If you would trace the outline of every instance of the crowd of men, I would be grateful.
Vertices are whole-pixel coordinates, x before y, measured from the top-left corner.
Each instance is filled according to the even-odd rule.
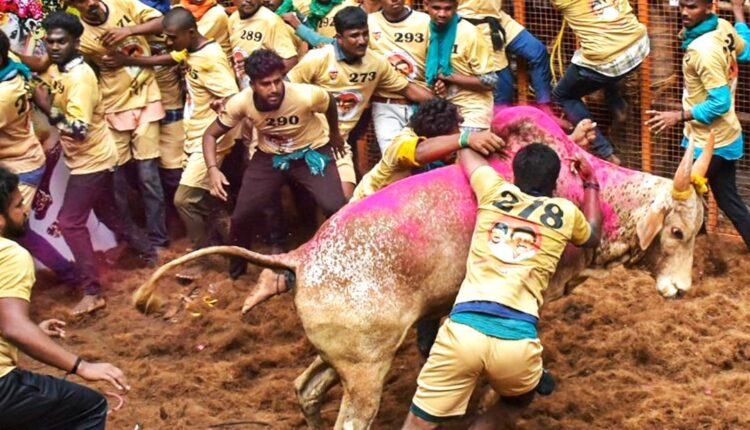
[[[582,209],[552,195],[560,167],[558,155],[543,145],[526,146],[513,160],[515,185],[502,180],[484,161],[505,145],[490,129],[494,108],[513,103],[514,81],[508,55],[526,58],[537,106],[571,128],[570,138],[612,164],[620,164],[612,143],[593,122],[582,97],[602,89],[614,120],[625,121],[626,107],[616,85],[649,55],[649,37],[627,0],[551,0],[581,43],[564,75],[552,86],[547,47],[503,10],[501,2],[486,0],[425,0],[426,13],[412,9],[402,0],[235,0],[229,4],[209,0],[67,0],[67,11],[53,12],[43,19],[45,55],[33,56],[11,51],[8,39],[0,32],[0,357],[0,428],[104,429],[107,402],[97,393],[69,382],[17,369],[17,348],[43,362],[89,380],[108,380],[120,389],[128,388],[122,372],[109,364],[88,363],[49,340],[48,335],[65,335],[62,321],[32,324],[27,307],[35,277],[32,255],[84,296],[70,312],[81,316],[106,306],[105,290],[87,224],[91,212],[114,233],[120,251],[128,250],[141,265],[155,267],[178,218],[194,249],[221,243],[253,247],[259,240],[280,251],[286,234],[280,201],[281,189],[288,185],[301,214],[313,220],[318,209],[326,217],[404,177],[450,163],[456,153],[477,196],[480,207],[465,280],[455,307],[447,321],[420,321],[419,346],[427,360],[404,428],[434,428],[447,418],[464,414],[478,375],[486,374],[502,401],[476,423],[476,428],[492,428],[494,422],[528,404],[543,378],[540,344],[536,333],[539,299],[568,241],[579,246],[597,246],[600,222],[597,178],[583,158],[575,161],[586,192]],[[647,124],[655,134],[683,123],[683,145],[694,142],[697,157],[713,132],[716,148],[706,178],[719,204],[750,247],[750,215],[735,186],[736,163],[743,153],[743,135],[734,107],[739,61],[750,61],[750,30],[745,23],[743,0],[732,0],[735,26],[713,14],[711,0],[681,0],[684,94],[679,112],[652,112]],[[49,206],[49,195],[37,191],[46,170],[45,153],[59,147],[70,175],[56,220],[75,261],[68,261],[41,235],[25,227],[29,212]],[[382,158],[370,172],[357,172],[353,147],[370,115]],[[278,280],[259,286],[250,307],[289,287]],[[44,121],[53,129],[52,148],[44,148],[34,130]],[[177,275],[188,280],[199,278],[206,268],[198,264]],[[533,267],[540,275],[526,278],[506,267]],[[245,261],[231,263],[230,274],[235,279],[246,271]],[[515,196],[511,203],[499,205],[500,197]]]

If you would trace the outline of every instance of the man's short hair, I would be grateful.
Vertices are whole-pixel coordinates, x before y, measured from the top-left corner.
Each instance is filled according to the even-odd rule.
[[[267,49],[257,49],[244,61],[244,70],[251,81],[267,77],[276,72],[284,72],[286,67],[282,58],[274,51]]]
[[[56,29],[62,29],[76,39],[80,38],[84,31],[84,28],[78,17],[69,13],[61,11],[57,11],[48,15],[42,22],[42,26],[47,33],[48,33]]]
[[[350,6],[343,8],[334,15],[334,25],[337,34],[342,35],[346,30],[357,29],[367,27],[368,23],[368,18],[367,13],[357,6]]]
[[[459,117],[458,108],[451,102],[447,100],[438,98],[434,98],[420,104],[416,112],[412,116],[409,121],[410,126],[418,136],[429,138],[455,133],[456,128],[459,126]]]
[[[554,150],[547,146],[541,143],[532,143],[518,151],[515,156],[512,164],[514,176],[514,182],[520,189],[526,193],[537,192],[545,196],[551,196],[555,188],[561,167],[560,158]]]
[[[4,167],[0,167],[0,214],[7,216],[9,208],[12,193],[17,188],[19,181],[19,177]]]
[[[177,7],[173,8],[165,14],[162,24],[165,29],[167,27],[179,30],[197,29],[197,23],[192,13],[183,7]]]

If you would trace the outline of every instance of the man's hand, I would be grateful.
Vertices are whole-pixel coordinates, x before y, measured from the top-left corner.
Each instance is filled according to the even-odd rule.
[[[329,140],[332,150],[334,154],[337,158],[343,158],[346,154],[345,142],[343,138],[340,134],[336,133],[332,133]]]
[[[745,17],[744,12],[746,0],[731,0],[732,9],[735,17],[735,23],[745,23]]]
[[[659,134],[663,131],[679,123],[682,117],[682,113],[679,111],[673,111],[663,112],[652,110],[647,110],[646,113],[652,117],[644,123],[649,126],[651,131],[655,134]]]
[[[109,47],[132,35],[132,30],[128,27],[119,27],[110,29],[102,36],[101,36],[100,40],[105,47]]]
[[[228,186],[229,184],[228,180],[218,167],[214,166],[208,169],[208,173],[210,188],[210,194],[224,201],[227,201],[228,196],[224,186]]]
[[[569,137],[573,142],[582,147],[588,147],[595,140],[596,136],[595,131],[597,124],[590,119],[582,119],[576,126],[573,132]]]
[[[302,24],[298,17],[296,13],[292,12],[289,12],[282,15],[282,19],[289,25],[296,29]]]
[[[213,100],[215,101],[210,102],[210,108],[216,112],[216,113],[221,114],[224,110],[226,104],[227,98],[222,98],[224,99]]]
[[[433,92],[436,96],[444,98],[447,97],[447,87],[446,82],[441,79],[437,79],[433,85]]]
[[[82,378],[90,382],[97,381],[106,381],[112,384],[113,386],[122,391],[129,391],[130,387],[124,374],[120,369],[108,363],[90,363],[82,361],[76,373]]]
[[[127,56],[120,52],[116,51],[111,51],[102,57],[102,62],[107,68],[116,69],[123,67],[125,63]]]
[[[54,319],[49,319],[43,321],[38,324],[39,328],[48,336],[53,338],[55,337],[66,338],[66,333],[64,329],[66,323],[60,320]]]
[[[473,132],[469,133],[468,140],[469,147],[475,151],[485,156],[485,157],[504,148],[505,144],[504,140],[491,131],[483,131],[479,132]]]
[[[585,182],[596,182],[597,180],[594,174],[593,168],[587,160],[585,156],[579,154],[576,155],[570,160],[571,162],[570,168],[572,173],[576,174]]]

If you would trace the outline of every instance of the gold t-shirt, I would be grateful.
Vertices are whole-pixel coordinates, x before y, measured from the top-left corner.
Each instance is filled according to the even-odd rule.
[[[590,239],[591,229],[583,213],[570,201],[560,198],[535,197],[525,194],[514,185],[506,181],[491,167],[483,166],[473,171],[470,181],[478,202],[478,213],[467,262],[467,273],[455,302],[484,301],[496,302],[522,312],[538,317],[538,310],[543,303],[543,294],[568,241],[576,245],[583,245]]]
[[[89,65],[82,61],[74,60],[69,65],[70,69],[65,72],[59,70],[58,65],[52,65],[42,77],[44,81],[49,83],[52,96],[52,106],[55,111],[61,113],[69,124],[77,122],[87,125],[88,129],[84,142],[74,141],[64,138],[60,140],[63,151],[65,163],[73,175],[94,173],[113,168],[117,162],[117,155],[115,143],[106,124],[102,92],[94,72]]]
[[[187,99],[185,104],[184,119],[186,136],[185,145],[185,153],[202,152],[202,138],[205,131],[218,115],[210,106],[211,102],[231,96],[239,92],[232,70],[227,59],[218,43],[211,41],[195,52],[172,53],[172,57],[186,66],[185,75],[187,90]],[[230,147],[233,142],[223,139]],[[218,150],[226,149],[220,144]]]
[[[284,154],[308,147],[315,149],[328,144],[328,126],[323,116],[328,108],[330,98],[327,92],[319,87],[305,84],[285,83],[285,93],[281,105],[277,110],[269,112],[262,112],[257,109],[253,100],[253,92],[252,88],[245,89],[231,98],[227,103],[224,111],[219,116],[219,121],[228,128],[232,128],[239,124],[243,118],[249,118],[258,133],[258,146],[261,151],[271,154]]]
[[[0,164],[17,174],[29,172],[44,166],[45,157],[43,149],[33,130],[31,121],[33,110],[30,103],[29,85],[22,75],[19,74],[14,78],[0,82]]]
[[[369,102],[372,95],[376,90],[383,91],[397,92],[403,90],[409,83],[405,77],[394,69],[388,61],[381,55],[368,50],[366,54],[358,63],[348,64],[344,61],[337,61],[334,44],[323,47],[311,50],[302,59],[288,74],[288,78],[291,82],[306,83],[316,85],[333,94],[337,102],[339,125],[342,136],[346,137],[356,124]]]
[[[110,69],[103,66],[102,58],[109,50],[102,45],[100,38],[110,29],[130,26],[144,23],[152,19],[160,18],[162,14],[158,11],[145,5],[137,0],[100,0],[107,7],[108,13],[105,23],[95,26],[82,21],[85,30],[80,40],[80,52],[99,68],[101,79],[101,90],[103,97],[105,110],[107,114],[145,107],[147,104],[161,99],[158,85],[154,77],[154,71],[150,68],[145,68],[134,66],[128,66],[115,69]],[[135,57],[152,55],[146,36],[130,36],[119,42],[114,49],[126,55]]]
[[[0,237],[0,284],[0,299],[12,298],[30,301],[32,288],[35,282],[35,272],[33,260],[28,251],[12,240]],[[0,377],[7,375],[17,366],[18,358],[18,349],[3,338],[0,333]]]
[[[385,57],[395,69],[405,76],[409,81],[425,86],[425,75],[426,53],[429,42],[429,29],[430,19],[428,14],[412,10],[406,18],[398,22],[391,22],[387,20],[381,11],[368,15],[369,39],[369,48]],[[404,98],[400,94],[376,91],[376,95],[389,98]]]
[[[731,144],[737,140],[742,132],[740,123],[735,112],[735,96],[739,73],[737,58],[737,53],[743,51],[745,47],[745,42],[737,33],[734,27],[726,20],[720,19],[716,30],[706,33],[696,39],[689,45],[683,58],[683,64],[684,88],[682,102],[684,109],[690,109],[696,105],[703,102],[707,99],[709,90],[724,86],[729,86],[731,93],[731,109],[707,125],[694,120],[685,122],[684,131],[685,136],[694,138],[696,147],[702,148],[707,142],[712,129],[715,134],[715,147],[719,148]]]
[[[160,90],[162,106],[166,110],[171,110],[182,109],[184,105],[185,96],[183,87],[182,76],[179,66],[155,66],[154,69],[156,76],[156,80]],[[156,56],[165,54],[169,52],[162,36],[149,36],[149,43],[152,55]]]
[[[321,35],[325,37],[329,37],[333,38],[336,34],[334,22],[334,17],[338,11],[348,6],[359,6],[356,0],[345,0],[339,5],[334,6],[328,14],[319,21],[318,26],[314,30]],[[310,0],[293,0],[293,5],[296,10],[306,16],[310,16]]]
[[[422,167],[416,160],[416,147],[423,138],[418,137],[411,128],[406,127],[394,137],[391,143],[385,151],[382,158],[362,179],[355,189],[350,203],[364,198],[395,182],[411,175],[412,169]]]
[[[498,17],[501,25],[505,32],[505,46],[511,43],[520,32],[525,28],[502,9],[502,1],[478,0],[459,0],[458,12],[460,16],[470,18],[482,18],[488,16],[493,16]]]
[[[553,5],[561,11],[568,24],[579,40],[583,63],[593,65],[600,65],[609,63],[641,39],[647,34],[646,26],[639,22],[628,0],[552,0]]]
[[[233,66],[241,88],[248,88],[249,80],[244,71],[244,61],[255,50],[262,48],[273,50],[284,59],[296,57],[298,53],[295,44],[293,33],[289,31],[283,19],[266,7],[261,6],[254,15],[246,19],[241,19],[238,11],[229,16],[229,38],[231,46]]]
[[[216,41],[221,47],[228,59],[231,57],[231,47],[229,38],[228,21],[228,17],[225,10],[221,5],[217,3],[206,12],[197,23],[199,32],[205,37]]]
[[[492,47],[484,38],[481,31],[466,20],[460,20],[458,24],[456,40],[451,58],[451,64],[455,72],[470,76],[479,76],[490,73],[495,70],[491,55]],[[470,127],[489,128],[492,116],[493,102],[493,89],[478,92],[464,89],[450,83],[448,87],[448,99],[457,106],[464,120],[462,125]]]

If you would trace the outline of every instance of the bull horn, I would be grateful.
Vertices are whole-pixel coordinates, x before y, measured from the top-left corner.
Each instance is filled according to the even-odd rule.
[[[704,147],[702,152],[698,159],[694,162],[691,172],[691,176],[696,176],[702,178],[706,175],[711,159],[712,159],[715,142],[715,134],[713,130],[711,130],[708,141]]]
[[[673,188],[674,192],[679,194],[688,191],[691,184],[691,172],[694,149],[694,140],[691,136],[689,140],[689,144],[681,161],[674,175]]]

